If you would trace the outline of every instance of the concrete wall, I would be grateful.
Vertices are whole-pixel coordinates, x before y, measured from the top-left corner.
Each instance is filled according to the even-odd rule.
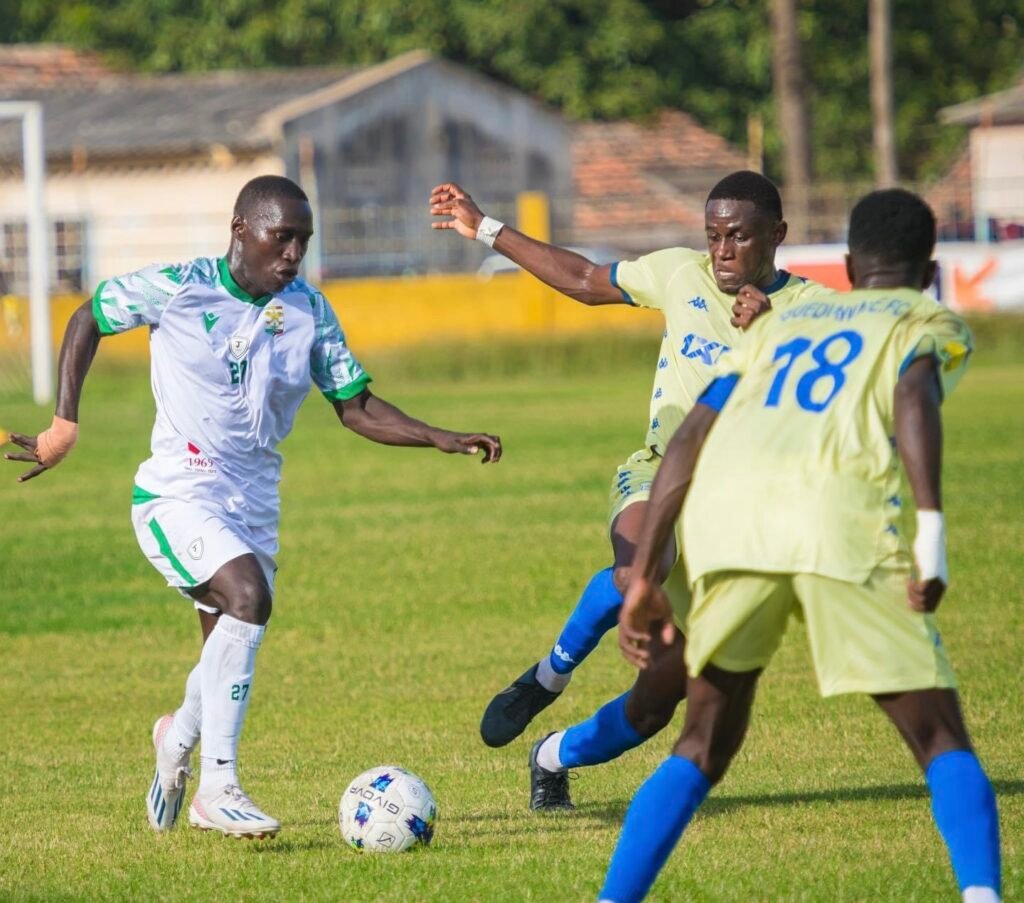
[[[46,181],[47,211],[50,220],[85,220],[87,245],[84,262],[84,286],[91,286],[110,276],[134,270],[157,261],[175,262],[226,250],[232,205],[242,185],[254,176],[267,173],[283,173],[283,163],[273,155],[247,162],[225,162],[221,165],[107,170],[49,174]],[[0,183],[0,220],[23,219],[26,213],[22,179],[1,178]]]
[[[971,133],[971,163],[976,215],[1014,222],[1024,222],[1024,125],[1001,125],[973,129]]]

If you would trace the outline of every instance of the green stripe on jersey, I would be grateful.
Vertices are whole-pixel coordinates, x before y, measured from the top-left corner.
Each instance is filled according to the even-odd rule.
[[[222,285],[233,297],[244,302],[252,304],[258,307],[263,307],[271,300],[272,294],[266,294],[258,298],[254,298],[237,283],[231,273],[225,258],[218,258],[217,267]]]
[[[330,401],[344,401],[356,397],[364,391],[373,378],[368,374],[364,374],[353,382],[336,390],[324,391],[323,396]]]
[[[113,335],[116,331],[107,319],[102,310],[100,297],[103,290],[107,284],[107,280],[103,280],[98,286],[92,299],[92,312],[100,332],[103,335]]]
[[[147,523],[156,540],[160,551],[168,560],[176,572],[187,582],[189,586],[195,586],[197,582],[174,554],[171,548],[168,540],[162,529],[154,517]]]
[[[137,485],[133,486],[132,499],[132,505],[137,505],[146,503],[160,497],[159,495],[153,494],[142,488]]]

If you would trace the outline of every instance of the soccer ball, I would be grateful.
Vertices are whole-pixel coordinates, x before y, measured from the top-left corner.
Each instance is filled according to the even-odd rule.
[[[436,801],[426,784],[414,774],[397,766],[384,765],[365,771],[351,782],[341,797],[338,814],[340,830],[345,841],[358,851],[377,852],[401,852],[419,845],[426,846],[432,842],[437,811]]]

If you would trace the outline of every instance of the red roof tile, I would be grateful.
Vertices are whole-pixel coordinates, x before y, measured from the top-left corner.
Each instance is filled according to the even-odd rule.
[[[112,73],[97,54],[78,50],[63,45],[49,44],[14,44],[0,46],[0,88],[42,88],[72,82],[91,81]]]
[[[692,117],[680,111],[664,111],[650,125],[631,122],[584,123],[575,127],[573,142],[574,185],[576,196],[574,223],[575,241],[582,243],[607,243],[631,250],[646,250],[668,243],[703,243],[703,213],[706,194],[720,177],[747,166],[746,156],[720,136],[701,127]]]

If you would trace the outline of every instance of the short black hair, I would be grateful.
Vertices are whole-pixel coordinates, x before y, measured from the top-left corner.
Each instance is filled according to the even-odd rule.
[[[236,199],[233,214],[244,217],[266,202],[279,200],[284,198],[308,202],[308,197],[298,184],[286,177],[275,175],[263,175],[252,179],[244,185]]]
[[[778,189],[772,181],[759,173],[747,170],[733,172],[720,180],[712,189],[708,196],[706,203],[720,199],[744,201],[751,201],[758,211],[773,217],[780,222],[783,218],[782,201]]]
[[[851,254],[870,256],[887,263],[921,264],[930,260],[936,241],[936,219],[929,205],[916,194],[899,188],[876,190],[861,198],[851,211],[848,241]]]

